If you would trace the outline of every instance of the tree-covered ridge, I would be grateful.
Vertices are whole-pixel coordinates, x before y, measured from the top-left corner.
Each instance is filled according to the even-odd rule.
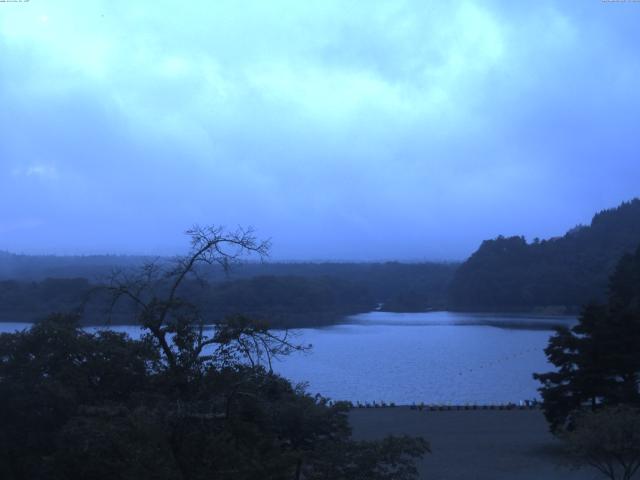
[[[215,323],[228,315],[244,313],[267,321],[274,327],[293,326],[304,326],[333,323],[346,315],[371,310],[375,304],[373,297],[364,288],[338,279],[323,277],[314,278],[300,277],[271,277],[261,276],[247,279],[219,282],[206,282],[188,281],[181,286],[180,293],[201,308],[209,323]],[[52,312],[65,312],[82,313],[82,321],[87,324],[104,324],[110,302],[105,285],[91,284],[85,279],[74,279],[46,279],[40,282],[23,282],[12,280],[0,281],[0,321],[20,321],[31,322],[40,320]],[[131,307],[124,304],[109,312],[108,319],[113,324],[131,324]]]
[[[85,278],[92,282],[96,282],[108,275],[114,268],[137,267],[153,257],[117,255],[88,255],[68,256],[46,255],[33,255],[17,254],[5,251],[0,251],[0,280],[41,281],[50,278],[60,278],[64,279],[75,278]]]
[[[370,311],[382,304],[382,308],[403,311],[421,311],[445,306],[447,286],[456,268],[455,264],[422,263],[410,264],[390,262],[386,263],[318,263],[238,264],[228,276],[219,269],[201,269],[198,281],[184,282],[181,293],[199,306],[212,323],[229,314],[245,313],[266,320],[273,326],[304,326],[335,323],[347,315]],[[17,279],[0,280],[0,321],[34,321],[43,318],[50,312],[83,312],[83,322],[102,323],[108,302],[104,290],[107,274],[103,273],[101,281],[89,281],[100,277],[91,273],[88,278],[47,278],[40,280],[27,280],[24,276]],[[113,323],[130,323],[130,313],[124,305],[110,315]],[[76,267],[73,263],[61,271],[73,272]],[[122,271],[131,270],[130,263],[123,266]],[[32,273],[36,270],[24,270]]]
[[[527,243],[524,237],[499,237],[493,240],[484,241],[476,252],[457,270],[450,287],[450,305],[456,309],[511,310],[557,307],[573,310],[590,301],[603,301],[606,297],[608,275],[612,273],[619,258],[626,253],[632,252],[640,242],[640,199],[634,199],[617,207],[597,213],[589,226],[577,226],[561,237]]]

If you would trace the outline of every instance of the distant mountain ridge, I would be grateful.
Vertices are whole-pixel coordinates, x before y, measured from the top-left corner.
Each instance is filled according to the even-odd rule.
[[[451,308],[462,310],[518,310],[575,311],[582,305],[591,301],[603,301],[606,297],[608,278],[622,254],[633,252],[640,244],[640,199],[636,198],[614,208],[601,211],[594,216],[589,226],[580,225],[570,230],[562,237],[527,243],[523,236],[503,237],[484,241],[476,252],[458,268],[449,287],[449,303]]]

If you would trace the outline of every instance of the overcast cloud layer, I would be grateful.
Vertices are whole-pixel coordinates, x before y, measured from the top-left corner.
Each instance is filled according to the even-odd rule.
[[[0,3],[0,249],[31,253],[178,253],[186,246],[181,232],[194,223],[255,226],[261,236],[273,238],[276,259],[463,259],[485,238],[522,233],[529,238],[555,236],[578,223],[588,222],[594,212],[640,195],[640,4],[583,0],[550,2],[478,1],[216,1],[164,2],[31,0],[27,3]]]

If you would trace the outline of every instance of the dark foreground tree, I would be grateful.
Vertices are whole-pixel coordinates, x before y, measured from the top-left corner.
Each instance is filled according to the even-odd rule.
[[[593,410],[609,405],[640,405],[640,393],[639,389],[640,369],[640,248],[632,255],[625,255],[620,261],[610,280],[609,301],[607,305],[590,305],[584,308],[577,325],[570,329],[560,329],[550,340],[549,345],[545,351],[551,363],[558,368],[553,372],[533,376],[543,383],[540,391],[543,398],[543,409],[553,431],[558,431],[571,426],[573,415],[586,408]]]
[[[198,266],[217,262],[225,267],[245,252],[267,253],[268,245],[256,241],[251,232],[241,231],[229,234],[220,229],[195,229],[191,231],[192,251],[170,266],[151,263],[138,272],[117,274],[111,285],[114,302],[126,300],[136,306],[136,319],[144,331],[139,341],[111,331],[88,332],[80,328],[76,317],[54,316],[25,332],[0,335],[0,478],[10,479],[220,479],[224,480],[277,479],[410,479],[416,476],[415,461],[428,451],[428,444],[420,438],[390,437],[380,442],[354,442],[348,423],[348,405],[313,396],[272,372],[271,358],[300,349],[286,333],[276,335],[266,327],[240,315],[212,326],[180,291],[186,282],[197,281]]]
[[[574,428],[562,435],[569,449],[576,457],[579,465],[585,463],[595,468],[608,478],[612,480],[631,480],[640,467],[640,412],[636,409],[618,406],[605,408],[594,412],[586,412],[576,417]]]

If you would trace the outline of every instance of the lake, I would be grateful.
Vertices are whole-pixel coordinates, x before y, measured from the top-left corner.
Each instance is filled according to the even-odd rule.
[[[273,369],[294,382],[308,382],[308,390],[335,399],[365,402],[382,401],[400,404],[423,403],[436,404],[489,404],[513,402],[537,398],[538,383],[533,380],[532,373],[549,371],[552,367],[547,361],[543,351],[555,326],[575,323],[574,317],[562,317],[435,312],[421,313],[399,313],[373,312],[348,317],[343,324],[321,328],[293,330],[297,343],[314,345],[310,353],[296,353],[275,363]],[[0,331],[5,332],[25,328],[30,324],[0,323]],[[112,327],[136,337],[141,330],[133,326]]]

